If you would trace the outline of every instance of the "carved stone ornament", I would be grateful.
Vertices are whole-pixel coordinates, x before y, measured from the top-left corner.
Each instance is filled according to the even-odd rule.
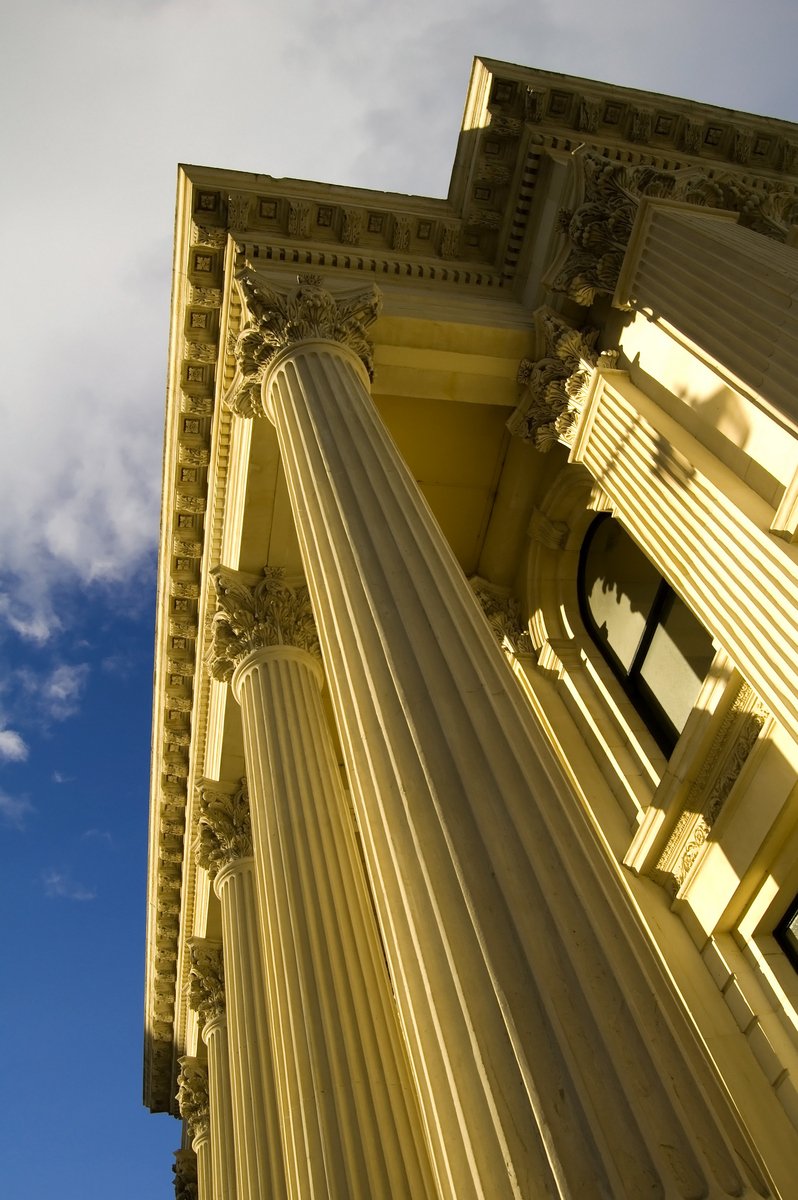
[[[226,791],[217,786],[203,782],[197,784],[200,818],[198,823],[197,846],[197,858],[200,866],[205,867],[212,881],[222,868],[242,858],[252,857],[252,838],[249,800],[246,780],[242,779],[239,786],[233,791]]]
[[[198,1184],[196,1156],[193,1150],[183,1149],[174,1153],[175,1161],[173,1165],[175,1200],[198,1200]]]
[[[225,402],[233,411],[244,417],[266,416],[262,395],[262,383],[271,359],[282,349],[309,339],[333,340],[345,345],[358,356],[372,379],[373,375],[373,350],[365,330],[380,315],[381,297],[376,285],[368,289],[335,294],[322,287],[319,276],[298,276],[298,286],[288,292],[278,289],[265,281],[248,265],[237,274],[237,285],[249,319],[231,347],[237,362],[238,376]]]
[[[523,359],[516,378],[525,390],[521,402],[507,423],[508,430],[513,434],[533,443],[540,452],[547,452],[556,442],[571,443],[598,356],[595,346],[599,331],[592,329],[575,330],[552,309],[544,306],[535,313],[539,344],[543,343],[543,353],[537,360]]]
[[[320,654],[317,630],[308,592],[304,585],[294,587],[286,584],[282,568],[265,567],[261,578],[253,584],[250,579],[228,569],[217,567],[211,573],[217,596],[217,610],[212,621],[212,639],[207,656],[208,667],[213,677],[223,683],[230,680],[236,667],[250,654],[265,647],[282,645],[295,646],[316,655]]]
[[[195,1058],[185,1056],[180,1059],[177,1099],[181,1115],[188,1127],[193,1139],[209,1132],[209,1100],[207,1066]]]
[[[660,858],[652,872],[652,877],[664,886],[675,896],[692,870],[749,756],[753,750],[768,716],[768,711],[750,687],[744,682],[740,687],[729,710],[724,717],[700,770],[689,789],[682,814]]]
[[[497,588],[476,575],[469,581],[496,638],[504,649],[508,644],[514,653],[532,653],[532,642],[522,619],[520,606],[515,598],[506,590]]]
[[[245,193],[233,192],[228,195],[228,228],[232,231],[245,231],[248,227],[252,202],[252,197]]]
[[[225,997],[222,949],[219,944],[200,939],[193,939],[190,946],[190,968],[187,992],[188,1005],[197,1013],[203,1025],[219,1018],[225,1014]]]
[[[709,177],[698,167],[666,172],[646,165],[628,166],[586,150],[572,155],[578,203],[560,213],[560,223],[570,245],[565,258],[552,283],[553,290],[564,293],[581,305],[588,306],[600,295],[613,296],[641,197],[672,199],[702,207],[717,208],[739,213],[741,225],[782,242],[798,219],[798,195],[781,185],[762,180],[755,187],[730,174]]]

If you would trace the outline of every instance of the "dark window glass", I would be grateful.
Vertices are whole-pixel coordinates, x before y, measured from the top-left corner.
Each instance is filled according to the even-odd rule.
[[[716,651],[709,634],[619,524],[606,515],[594,521],[583,544],[579,573],[579,597],[583,618],[589,632],[665,753],[670,754],[685,724]]]
[[[790,960],[794,968],[798,971],[798,896],[797,896],[774,931],[774,938]]]

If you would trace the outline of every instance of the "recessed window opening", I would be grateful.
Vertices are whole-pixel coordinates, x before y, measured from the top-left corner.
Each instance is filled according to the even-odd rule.
[[[784,916],[774,930],[773,936],[795,969],[798,970],[798,896],[796,896]]]
[[[580,609],[586,628],[663,751],[669,755],[685,725],[715,655],[712,638],[692,612],[676,594],[617,521],[605,514],[591,524],[581,550],[578,580]]]

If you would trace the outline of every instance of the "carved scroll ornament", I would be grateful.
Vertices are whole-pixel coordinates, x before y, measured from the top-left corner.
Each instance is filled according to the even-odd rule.
[[[469,582],[481,606],[496,639],[503,648],[507,642],[514,653],[532,653],[532,643],[522,617],[519,602],[505,590],[496,588],[476,575]]]
[[[249,319],[230,347],[235,357],[238,369],[237,381],[224,401],[233,411],[244,417],[266,416],[262,393],[262,384],[270,362],[281,349],[306,340],[324,339],[339,342],[354,352],[373,378],[373,349],[365,331],[380,313],[381,297],[377,287],[334,295],[321,285],[321,277],[314,275],[298,276],[298,287],[285,292],[268,283],[248,265],[237,274],[237,285]]]
[[[740,224],[783,243],[798,218],[798,196],[782,185],[763,180],[755,187],[730,173],[711,177],[697,167],[667,172],[645,165],[628,166],[587,151],[573,156],[579,202],[560,213],[560,224],[571,246],[552,283],[553,290],[564,293],[581,305],[588,306],[599,296],[613,296],[640,201],[644,197],[672,199],[702,207],[716,208],[740,213]]]

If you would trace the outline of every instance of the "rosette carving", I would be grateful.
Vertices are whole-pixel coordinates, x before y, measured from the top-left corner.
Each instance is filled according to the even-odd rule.
[[[209,669],[214,678],[223,682],[229,681],[236,667],[252,653],[265,647],[281,645],[295,646],[316,655],[320,653],[317,631],[307,588],[303,585],[290,587],[286,582],[282,568],[265,567],[261,578],[252,584],[246,576],[218,566],[211,573],[217,595],[217,610],[212,622],[212,641],[207,657]]]
[[[195,1058],[185,1056],[180,1059],[177,1099],[181,1115],[188,1127],[193,1139],[209,1132],[209,1099],[207,1066]]]
[[[265,416],[266,412],[262,396],[262,384],[271,360],[281,349],[306,340],[322,339],[335,341],[347,346],[358,356],[371,378],[373,374],[373,350],[365,330],[379,316],[381,297],[376,285],[368,289],[334,294],[323,287],[319,276],[308,275],[298,276],[298,286],[290,291],[282,291],[268,283],[247,264],[237,275],[237,284],[249,319],[231,345],[238,367],[237,379],[226,402],[233,411],[244,417]]]
[[[203,1025],[222,1017],[225,1013],[225,997],[222,949],[219,944],[197,938],[192,940],[190,947],[190,968],[187,995],[189,1005],[198,1015]]]
[[[537,360],[523,359],[516,379],[526,390],[518,407],[506,424],[510,432],[533,443],[539,451],[546,452],[558,441],[571,443],[598,356],[595,346],[599,331],[588,328],[575,330],[551,309],[542,308],[534,315],[543,344],[543,355]]]
[[[737,212],[743,226],[782,242],[798,219],[798,196],[781,184],[761,180],[756,188],[729,173],[711,178],[697,167],[678,171],[662,171],[650,166],[628,166],[589,152],[574,156],[580,200],[576,207],[560,212],[560,224],[572,247],[552,284],[553,290],[564,293],[581,305],[590,306],[597,296],[614,294],[640,199],[644,197],[672,199],[702,207],[717,208]]]
[[[200,817],[198,822],[197,855],[199,864],[206,869],[212,881],[222,868],[235,861],[252,855],[252,838],[249,800],[246,780],[242,779],[238,788],[232,791],[225,791],[204,782],[197,784]]]

